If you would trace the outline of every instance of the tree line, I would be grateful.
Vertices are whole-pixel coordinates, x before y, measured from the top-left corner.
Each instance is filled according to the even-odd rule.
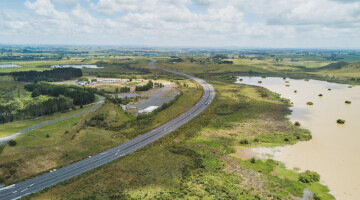
[[[136,86],[135,91],[146,91],[151,89],[151,87],[152,89],[154,85],[152,81],[150,80],[146,85],[140,86]]]
[[[41,84],[28,84],[23,87],[28,91],[32,92],[32,96],[35,97],[41,95],[47,95],[55,97],[59,97],[57,96],[62,95],[69,97],[73,99],[73,104],[76,105],[84,105],[95,102],[95,94],[97,91],[97,89],[91,88],[87,88],[75,86],[55,85],[48,84],[44,83],[39,83]]]
[[[73,68],[56,68],[56,69],[41,71],[26,71],[14,72],[8,73],[13,77],[15,81],[31,82],[46,81],[51,82],[56,81],[69,80],[73,77],[81,77],[82,73],[81,69]]]
[[[55,98],[49,99],[37,104],[33,104],[29,105],[22,109],[15,109],[11,106],[10,105],[4,106],[5,105],[0,105],[0,122],[1,124],[10,122],[18,120],[30,119],[46,115],[50,115],[57,112],[63,112],[67,111],[71,108],[73,108],[72,102],[67,101],[65,98],[59,97],[60,98]]]
[[[128,87],[120,87],[120,90],[119,87],[116,87],[115,89],[115,93],[123,93],[130,92],[130,88]]]

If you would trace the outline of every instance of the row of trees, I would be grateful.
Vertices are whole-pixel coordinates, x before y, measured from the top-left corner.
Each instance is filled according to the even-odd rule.
[[[152,89],[154,85],[154,83],[150,80],[146,85],[140,86],[136,86],[135,91],[146,91]]]
[[[32,92],[32,96],[35,97],[41,94],[42,95],[47,95],[55,97],[59,97],[57,96],[62,95],[69,97],[73,99],[73,104],[76,105],[85,105],[91,103],[95,101],[95,94],[97,90],[93,88],[85,88],[76,86],[54,85],[43,83],[39,84],[27,84],[24,88],[28,91]]]
[[[9,73],[14,77],[14,80],[19,81],[28,82],[49,81],[54,81],[69,80],[73,77],[81,77],[82,73],[81,69],[71,68],[56,68],[56,69],[41,71],[42,72],[36,71],[29,71],[13,72]]]
[[[0,123],[5,123],[14,121],[18,120],[29,119],[46,115],[50,115],[57,112],[63,112],[67,111],[74,106],[73,105],[73,104],[65,99],[60,97],[61,98],[52,98],[37,104],[31,104],[26,107],[22,109],[15,109],[11,106],[10,105],[4,106],[5,105],[0,105]]]
[[[119,87],[121,88],[117,87],[115,89],[115,93],[123,93],[130,92],[130,88],[128,87]]]
[[[131,98],[126,97],[124,98],[120,98],[116,95],[112,96],[108,95],[106,95],[106,101],[109,101],[113,103],[118,105],[119,104],[125,104],[125,105],[131,102],[132,101],[136,101],[134,102],[138,101],[139,96],[138,98],[138,96]]]

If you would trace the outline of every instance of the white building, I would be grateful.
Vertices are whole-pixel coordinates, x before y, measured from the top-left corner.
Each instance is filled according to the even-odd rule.
[[[76,84],[80,86],[84,86],[88,85],[87,81],[81,81]]]
[[[153,112],[153,111],[159,107],[160,106],[150,106],[142,110],[138,111],[138,114],[145,114]]]

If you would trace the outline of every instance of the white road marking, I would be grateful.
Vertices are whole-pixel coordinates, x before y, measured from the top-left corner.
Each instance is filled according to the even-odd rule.
[[[0,189],[0,191],[3,190],[9,189],[14,187],[16,185],[14,184],[9,186],[8,186]]]
[[[20,192],[23,192],[25,191],[29,188],[25,188],[25,189]]]
[[[117,155],[118,154],[120,150],[119,150],[114,154]]]
[[[28,187],[31,187],[35,184],[32,184]]]

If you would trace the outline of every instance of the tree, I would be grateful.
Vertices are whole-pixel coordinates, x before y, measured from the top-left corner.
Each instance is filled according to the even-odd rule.
[[[31,96],[34,98],[40,96],[41,95],[39,90],[37,88],[35,89],[34,89]]]

